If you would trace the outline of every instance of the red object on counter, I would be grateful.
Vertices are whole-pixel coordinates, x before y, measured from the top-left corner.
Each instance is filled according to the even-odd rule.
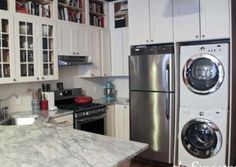
[[[43,111],[48,110],[48,100],[42,100],[41,103],[41,110]]]
[[[75,103],[80,104],[87,104],[92,102],[93,100],[93,98],[89,96],[78,96],[74,99]]]

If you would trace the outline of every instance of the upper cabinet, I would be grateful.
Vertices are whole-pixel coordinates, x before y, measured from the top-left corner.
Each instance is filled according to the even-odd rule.
[[[164,43],[173,42],[173,29],[172,4],[172,0],[130,0],[128,1],[129,5],[129,23],[130,41],[130,45],[152,44],[157,43]]]
[[[27,18],[23,15],[15,15],[15,43],[16,77],[14,81],[20,82],[45,80],[56,79],[58,78],[57,65],[57,49],[55,41],[56,35],[56,24],[57,23],[42,19],[36,19],[33,17],[28,16]]]
[[[216,0],[212,1],[206,0],[179,0],[174,2],[173,6],[174,8],[174,15],[173,13],[174,21],[174,35],[175,41],[184,41],[201,40],[212,39],[229,38],[229,34],[230,28],[229,29],[230,19],[229,20],[230,12],[230,6],[229,8],[230,0]]]
[[[86,23],[85,8],[85,0],[58,0],[58,18],[59,20],[63,20],[73,22],[84,24]]]
[[[13,36],[14,35],[12,35],[14,31],[13,28],[13,15],[8,14],[4,14],[0,13],[0,83],[6,83],[13,82],[13,80],[15,77],[15,65],[14,63],[15,61],[14,47],[10,47],[14,45]]]

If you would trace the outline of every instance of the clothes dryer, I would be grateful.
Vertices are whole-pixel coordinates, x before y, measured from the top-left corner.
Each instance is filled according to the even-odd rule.
[[[227,111],[223,110],[196,110],[184,108],[180,108],[179,121],[179,131],[178,154],[178,165],[187,166],[222,166],[226,165],[226,161],[227,157],[226,158],[227,135]]]
[[[229,43],[220,43],[218,44],[192,45],[185,46],[181,46],[180,51],[180,106],[183,106],[192,108],[215,109],[228,109],[228,92],[229,58]]]

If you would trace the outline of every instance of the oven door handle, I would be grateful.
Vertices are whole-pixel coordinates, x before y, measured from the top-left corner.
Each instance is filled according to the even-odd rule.
[[[78,122],[84,122],[97,120],[105,117],[107,115],[105,114],[99,116],[88,118],[83,119],[79,120],[78,118]]]

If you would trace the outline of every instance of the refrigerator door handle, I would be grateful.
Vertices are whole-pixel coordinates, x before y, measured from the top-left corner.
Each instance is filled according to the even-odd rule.
[[[170,108],[170,97],[169,93],[170,87],[169,83],[170,79],[170,70],[169,72],[170,68],[169,70],[169,64],[167,64],[165,72],[166,72],[166,77],[165,75],[166,79],[167,90],[168,92],[166,98],[166,119],[169,120],[169,111],[170,113],[169,109],[170,110],[169,106]]]
[[[165,73],[166,83],[167,87],[166,91],[169,92],[170,92],[170,66],[168,63],[166,66]]]
[[[168,105],[169,109],[168,107],[169,115],[168,113],[169,119],[169,162],[171,162],[173,158],[173,153],[172,155],[173,149],[173,134],[174,118],[174,98],[175,94],[173,93],[168,93],[169,101],[169,107]]]

